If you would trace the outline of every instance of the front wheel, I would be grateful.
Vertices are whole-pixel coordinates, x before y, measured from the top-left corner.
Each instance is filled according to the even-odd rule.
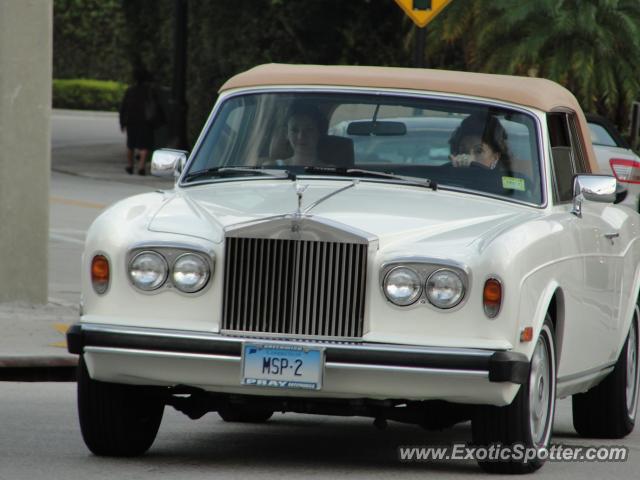
[[[82,435],[86,445],[94,454],[102,456],[136,456],[145,453],[150,447],[155,439],[163,416],[164,404],[160,398],[153,396],[149,388],[101,382],[90,379],[83,356],[79,359],[77,394],[79,419]]]
[[[572,399],[574,428],[582,437],[603,438],[621,438],[629,434],[634,428],[637,410],[639,374],[638,361],[638,306],[631,324],[625,344],[619,356],[613,371],[600,383],[585,393],[573,395]]]
[[[499,444],[505,447],[512,447],[514,457],[501,461],[479,461],[480,468],[491,473],[528,473],[536,470],[544,464],[543,456],[519,455],[523,448],[529,451],[547,449],[550,443],[555,410],[556,386],[556,351],[554,329],[549,315],[547,315],[535,347],[530,364],[529,381],[522,385],[514,400],[510,405],[502,407],[488,406],[479,408],[472,421],[472,435],[474,445],[487,447]],[[513,448],[517,444],[521,449]]]

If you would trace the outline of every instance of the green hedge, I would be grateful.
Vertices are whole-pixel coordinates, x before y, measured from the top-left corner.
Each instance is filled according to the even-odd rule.
[[[53,79],[53,85],[52,100],[53,108],[60,108],[86,110],[117,111],[126,89],[128,85],[118,82],[87,79]]]

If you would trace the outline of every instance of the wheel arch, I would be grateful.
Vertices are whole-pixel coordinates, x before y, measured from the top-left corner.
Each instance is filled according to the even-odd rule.
[[[563,289],[555,280],[547,284],[545,288],[541,290],[535,309],[532,325],[534,329],[534,333],[533,340],[537,339],[542,329],[547,313],[550,317],[554,331],[555,339],[556,361],[558,366],[562,355],[564,339],[565,321],[565,294]],[[531,355],[533,350],[534,340],[527,346],[527,356]]]
[[[620,332],[620,337],[618,343],[616,352],[614,352],[616,359],[624,346],[626,338],[632,322],[636,313],[636,309],[640,308],[640,263],[635,269],[632,292],[626,304],[620,314],[624,316],[619,320]],[[640,317],[637,320],[640,325]]]
[[[546,311],[551,318],[551,321],[554,328],[556,344],[556,359],[559,364],[560,358],[561,360],[564,334],[565,320],[565,302],[564,293],[561,287],[557,287],[549,301],[548,306]]]

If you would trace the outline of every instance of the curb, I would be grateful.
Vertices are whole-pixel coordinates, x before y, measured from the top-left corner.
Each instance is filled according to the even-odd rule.
[[[76,382],[76,369],[78,362],[78,356],[10,356],[0,357],[0,381],[15,382]]]
[[[94,117],[98,116],[107,117],[118,117],[119,112],[115,111],[101,111],[83,110],[65,109],[61,109],[55,108],[51,110],[51,114],[60,115],[88,116],[92,116]]]

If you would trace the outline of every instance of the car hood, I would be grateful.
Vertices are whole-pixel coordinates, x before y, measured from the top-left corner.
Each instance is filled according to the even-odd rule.
[[[225,228],[240,224],[298,212],[298,196],[295,189],[306,188],[302,194],[301,207],[302,212],[317,201],[322,200],[305,214],[325,219],[374,235],[379,240],[379,247],[391,247],[398,242],[423,242],[429,240],[431,247],[436,241],[451,247],[453,242],[466,245],[476,243],[480,248],[510,225],[540,215],[537,211],[525,206],[473,194],[386,183],[368,182],[322,181],[316,180],[292,182],[262,181],[223,182],[201,186],[177,189],[173,196],[158,209],[148,226],[151,231],[181,234],[202,238],[218,243],[223,240]],[[337,191],[351,184],[353,188]]]

